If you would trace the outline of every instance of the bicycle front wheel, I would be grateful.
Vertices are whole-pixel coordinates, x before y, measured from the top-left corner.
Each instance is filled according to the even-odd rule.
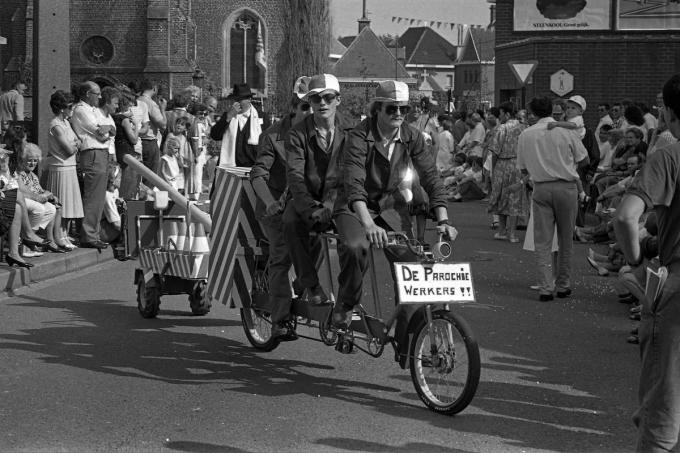
[[[410,347],[410,370],[413,383],[420,398],[430,410],[448,415],[457,414],[467,407],[475,395],[480,377],[480,361],[479,348],[470,328],[462,318],[448,311],[438,311],[433,314],[433,321],[429,326],[426,318],[416,327]]]

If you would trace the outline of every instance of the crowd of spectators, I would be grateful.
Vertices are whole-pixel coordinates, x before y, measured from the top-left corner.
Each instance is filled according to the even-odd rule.
[[[171,106],[158,91],[158,85],[147,79],[123,85],[101,87],[91,80],[78,84],[70,91],[58,90],[51,95],[49,107],[54,115],[48,126],[47,150],[42,150],[34,143],[29,142],[23,119],[23,91],[27,88],[23,82],[17,82],[13,88],[0,96],[0,134],[1,138],[0,165],[0,186],[3,196],[0,206],[0,234],[6,235],[8,251],[4,259],[9,265],[32,266],[25,258],[37,257],[45,253],[66,253],[78,247],[104,249],[121,235],[121,217],[126,200],[148,199],[153,197],[154,184],[125,162],[125,156],[130,155],[191,200],[198,200],[206,190],[203,167],[218,156],[209,154],[210,134],[217,101],[213,96],[200,100],[200,89],[192,85],[173,95]]]

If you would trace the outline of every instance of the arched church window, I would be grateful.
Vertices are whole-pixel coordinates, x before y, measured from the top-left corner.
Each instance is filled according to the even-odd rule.
[[[246,82],[253,89],[263,92],[265,88],[265,75],[266,71],[265,52],[265,31],[261,20],[250,11],[243,11],[232,23],[229,31],[229,47],[228,51],[229,67],[229,79],[230,85]]]

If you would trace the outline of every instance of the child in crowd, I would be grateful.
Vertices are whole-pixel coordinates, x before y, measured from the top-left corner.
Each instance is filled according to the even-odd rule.
[[[176,137],[167,137],[165,146],[164,154],[161,158],[161,175],[166,182],[173,188],[183,194],[185,182],[184,179],[184,167],[181,155],[182,142]]]
[[[455,202],[459,202],[473,200],[478,200],[483,199],[486,195],[483,189],[482,174],[483,161],[482,157],[474,156],[469,156],[469,162],[470,167],[466,170],[458,177],[456,190],[450,200]]]
[[[118,236],[121,229],[121,218],[117,206],[117,201],[119,198],[119,190],[122,173],[120,168],[117,164],[109,165],[107,180],[107,190],[105,196],[105,203],[104,207],[103,218],[108,224],[102,228],[102,233],[106,239],[106,242],[113,242]]]
[[[586,110],[586,102],[584,98],[578,95],[576,95],[571,97],[567,100],[565,116],[566,116],[566,121],[557,121],[549,123],[547,127],[550,130],[556,127],[566,128],[575,131],[581,140],[584,138],[586,133],[584,120],[582,115]]]
[[[453,159],[453,165],[446,169],[441,172],[441,177],[444,178],[444,186],[451,186],[456,184],[456,178],[463,174],[464,171],[468,169],[467,160],[467,156],[463,153],[457,153]]]
[[[189,164],[191,151],[189,147],[185,133],[187,128],[187,118],[180,117],[175,120],[171,131],[167,134],[165,145],[161,159],[161,175],[165,181],[169,183],[174,188],[184,195],[186,180],[185,175],[187,167],[191,167]]]

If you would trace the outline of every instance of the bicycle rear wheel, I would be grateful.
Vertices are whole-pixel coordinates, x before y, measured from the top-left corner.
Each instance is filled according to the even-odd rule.
[[[263,312],[250,307],[241,308],[241,318],[244,331],[248,340],[252,346],[259,350],[267,352],[271,351],[277,347],[280,342],[277,338],[272,338],[271,333],[272,324],[269,314]]]
[[[460,317],[448,311],[441,310],[433,313],[432,326],[425,319],[416,327],[410,349],[410,370],[413,383],[420,398],[430,410],[448,415],[459,413],[468,406],[475,394],[480,378],[480,357],[477,343],[467,323]],[[430,334],[430,327],[433,331],[435,341],[433,345]]]

